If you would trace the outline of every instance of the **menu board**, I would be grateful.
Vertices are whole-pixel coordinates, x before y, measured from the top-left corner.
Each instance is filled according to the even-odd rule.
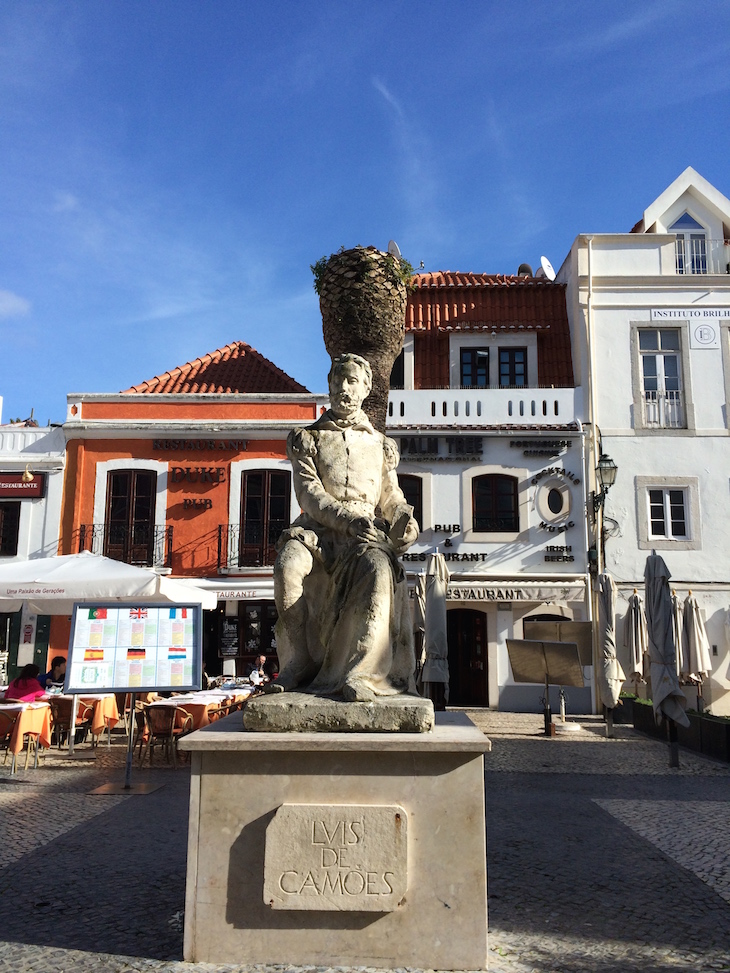
[[[199,605],[150,605],[134,606],[117,602],[112,604],[75,604],[74,609],[65,684],[66,693],[125,691],[172,691],[201,689],[202,643],[201,610]]]

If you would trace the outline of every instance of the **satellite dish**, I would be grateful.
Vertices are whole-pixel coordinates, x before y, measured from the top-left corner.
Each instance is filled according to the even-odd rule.
[[[390,240],[387,248],[387,252],[396,259],[400,260],[402,255],[400,250],[397,244],[394,240]]]
[[[546,256],[541,256],[540,260],[542,269],[546,277],[551,281],[555,281],[556,274],[550,261]]]

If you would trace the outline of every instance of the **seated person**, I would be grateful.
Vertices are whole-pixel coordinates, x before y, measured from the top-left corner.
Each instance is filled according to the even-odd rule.
[[[56,686],[63,686],[66,669],[66,659],[61,656],[57,656],[52,659],[50,671],[40,676],[38,680],[42,687],[47,689]]]
[[[22,702],[30,702],[46,694],[45,690],[41,685],[38,679],[40,671],[38,666],[31,663],[25,666],[17,677],[11,681],[4,695],[5,700],[14,700]]]
[[[247,675],[251,683],[255,685],[259,685],[268,680],[268,675],[265,670],[267,660],[265,655],[259,655],[248,668]]]

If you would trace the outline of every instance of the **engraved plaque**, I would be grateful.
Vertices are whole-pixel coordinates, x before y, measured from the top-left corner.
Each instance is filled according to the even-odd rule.
[[[286,804],[279,807],[266,832],[264,879],[264,902],[274,909],[289,910],[390,912],[397,908],[407,889],[407,816],[403,808],[395,805],[318,805]]]

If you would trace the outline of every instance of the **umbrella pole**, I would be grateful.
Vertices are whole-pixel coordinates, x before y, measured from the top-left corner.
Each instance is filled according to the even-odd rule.
[[[549,694],[549,688],[548,675],[546,671],[545,686],[544,709],[544,729],[545,735],[550,735],[551,717],[551,712]]]
[[[697,709],[699,713],[703,713],[705,709],[705,703],[702,690],[703,686],[702,681],[699,681],[697,688]]]
[[[131,790],[131,776],[134,748],[134,730],[136,725],[135,712],[136,714],[135,703],[135,693],[130,693],[130,728],[128,736],[124,790]]]
[[[614,738],[614,709],[610,707],[604,707],[606,726],[606,737],[610,739]]]

